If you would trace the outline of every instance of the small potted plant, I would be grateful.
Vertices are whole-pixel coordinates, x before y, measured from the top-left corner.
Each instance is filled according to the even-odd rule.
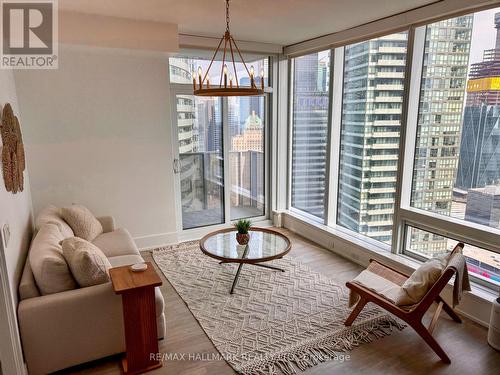
[[[237,231],[236,238],[237,242],[241,245],[245,245],[248,244],[250,237],[248,232],[252,225],[252,224],[249,220],[243,219],[239,219],[234,225]]]

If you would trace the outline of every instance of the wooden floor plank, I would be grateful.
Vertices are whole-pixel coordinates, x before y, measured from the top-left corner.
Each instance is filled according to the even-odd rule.
[[[391,335],[360,346],[348,353],[350,360],[323,363],[302,373],[308,375],[354,374],[500,374],[500,355],[486,343],[487,330],[464,317],[462,325],[455,323],[446,314],[442,314],[433,334],[452,360],[452,365],[445,365],[411,328],[395,332]],[[160,353],[204,353],[206,359],[210,353],[217,355],[217,351],[183,301],[162,274],[163,285],[161,289],[165,298],[167,327],[167,338],[160,342]],[[345,282],[351,279],[361,271],[361,267],[287,230],[283,230],[291,239],[292,249],[289,255],[296,258],[314,270],[341,282]],[[163,367],[147,374],[156,375],[222,375],[235,373],[224,360],[191,360],[187,359],[166,361]],[[121,373],[119,365],[120,356],[115,356],[64,370],[60,374],[78,374],[117,375]],[[146,261],[152,260],[151,254],[145,253],[144,257]]]

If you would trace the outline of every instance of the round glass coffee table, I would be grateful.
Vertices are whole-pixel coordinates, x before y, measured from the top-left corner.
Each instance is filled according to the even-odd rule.
[[[237,231],[233,228],[228,228],[209,233],[200,240],[200,248],[204,254],[216,259],[220,260],[220,264],[225,263],[237,263],[239,264],[231,289],[231,294],[233,293],[238,281],[243,264],[249,264],[283,272],[283,269],[261,263],[281,258],[289,252],[291,248],[290,240],[284,235],[276,231],[265,228],[251,228],[249,232],[250,239],[247,245],[239,245],[236,239],[236,235]]]

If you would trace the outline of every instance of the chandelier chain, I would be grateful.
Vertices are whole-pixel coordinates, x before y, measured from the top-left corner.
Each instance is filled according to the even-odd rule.
[[[201,66],[198,67],[198,77],[193,70],[193,83],[194,95],[201,96],[258,96],[264,94],[264,82],[261,78],[261,88],[257,88],[255,84],[254,72],[253,65],[249,70],[237,44],[230,32],[229,0],[225,0],[226,4],[226,29],[217,46],[213,54],[212,58],[204,75]],[[210,87],[210,80],[208,75],[219,52],[222,52],[222,56],[220,77],[218,87]],[[240,87],[240,83],[238,79],[238,75],[235,58],[236,51],[248,76],[250,81],[250,87]],[[222,42],[224,42],[224,46],[222,48]],[[232,73],[230,71],[232,63]],[[233,71],[235,80],[233,81]],[[232,86],[234,81],[236,86]],[[226,56],[228,59],[226,63]]]

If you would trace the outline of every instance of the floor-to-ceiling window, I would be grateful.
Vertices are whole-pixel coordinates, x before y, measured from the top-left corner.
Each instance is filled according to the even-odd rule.
[[[290,126],[291,132],[289,209],[307,220],[336,228],[343,236],[350,236],[371,246],[406,255],[422,260],[449,251],[459,241],[465,243],[464,252],[469,270],[476,280],[489,285],[500,283],[500,100],[500,7],[442,20],[400,32],[290,59]]]
[[[391,242],[396,189],[396,179],[398,168],[399,142],[404,91],[404,79],[407,57],[407,32],[402,32],[346,46],[344,52],[344,62],[342,120],[340,144],[340,166],[338,196],[338,224],[355,232],[385,243]]]
[[[230,147],[229,152],[230,184],[230,216],[231,220],[265,215],[265,130],[266,122],[264,97],[228,97],[228,112]]]
[[[417,209],[418,221],[424,221],[427,217],[436,219],[436,224],[426,228],[418,223],[407,226],[406,235],[407,240],[405,252],[427,258],[446,251],[454,246],[463,231],[472,230],[470,237],[472,244],[461,238],[466,244],[464,250],[470,272],[481,278],[500,283],[500,256],[480,245],[484,241],[488,246],[489,238],[500,237],[500,92],[498,68],[500,61],[500,38],[498,32],[500,25],[500,9],[496,8],[437,22],[420,29],[423,41],[422,61],[420,81],[420,96],[416,130],[416,137],[410,207]]]
[[[262,218],[266,216],[267,159],[266,150],[268,128],[267,123],[267,96],[245,97],[197,97],[192,94],[192,72],[197,72],[199,66],[205,72],[210,61],[203,59],[187,57],[169,58],[173,102],[172,109],[175,114],[174,136],[177,141],[176,147],[178,156],[174,168],[179,177],[182,224],[183,230],[210,225],[226,223],[241,218]],[[249,86],[249,80],[241,63],[229,67],[229,73],[232,80],[238,79],[239,86]],[[247,62],[248,67],[253,66],[256,72],[264,72],[264,79],[268,87],[269,58],[260,58]],[[221,71],[221,61],[215,61],[210,71],[213,75]],[[260,85],[260,73],[256,83]]]
[[[324,218],[325,208],[326,170],[329,102],[330,51],[325,51],[300,57],[293,60],[292,91],[292,112],[291,193],[291,206],[320,219]]]

